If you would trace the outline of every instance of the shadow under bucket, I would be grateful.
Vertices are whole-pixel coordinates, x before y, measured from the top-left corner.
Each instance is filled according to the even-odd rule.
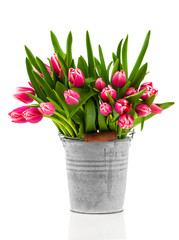
[[[84,140],[74,139],[63,137],[61,137],[65,151],[69,192],[71,211],[82,213],[94,214],[103,213],[114,213],[122,211],[123,207],[126,185],[128,158],[129,147],[132,137],[127,137],[124,139],[120,139],[112,141],[100,142],[84,142]]]

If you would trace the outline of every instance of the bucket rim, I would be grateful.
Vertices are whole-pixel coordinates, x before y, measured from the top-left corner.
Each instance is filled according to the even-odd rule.
[[[77,138],[66,136],[60,133],[58,133],[59,136],[61,141],[74,141],[85,142],[84,138]],[[106,141],[104,142],[116,142],[131,141],[133,139],[133,135],[135,134],[134,128],[133,130],[128,132],[126,138],[122,139],[121,139]],[[120,136],[127,133],[123,133],[121,134],[117,134],[117,136]]]

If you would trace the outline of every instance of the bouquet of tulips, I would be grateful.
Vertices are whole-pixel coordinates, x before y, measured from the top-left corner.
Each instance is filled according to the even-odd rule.
[[[87,62],[83,56],[79,56],[77,66],[72,56],[72,33],[70,32],[67,38],[66,53],[62,49],[55,35],[51,30],[51,38],[55,53],[48,60],[50,65],[46,65],[39,57],[35,58],[31,51],[25,46],[27,55],[26,62],[27,71],[30,81],[29,83],[30,87],[17,87],[17,93],[13,96],[27,105],[15,109],[9,114],[13,122],[18,123],[37,123],[44,117],[50,118],[56,126],[61,134],[69,137],[80,138],[84,138],[84,133],[106,132],[113,131],[117,132],[119,138],[125,138],[127,134],[131,129],[140,124],[143,130],[144,122],[174,104],[173,102],[161,103],[159,104],[153,103],[159,91],[154,88],[152,81],[142,83],[147,73],[147,63],[141,66],[141,64],[149,43],[150,31],[147,34],[141,50],[134,66],[130,74],[128,74],[128,62],[127,58],[128,44],[128,36],[119,42],[116,53],[112,53],[112,61],[106,66],[101,46],[99,44],[99,59],[94,57],[88,30],[86,34]],[[29,104],[35,100],[37,104]]]

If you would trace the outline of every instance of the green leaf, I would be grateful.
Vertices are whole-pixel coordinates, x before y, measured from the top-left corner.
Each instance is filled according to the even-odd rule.
[[[56,117],[48,116],[45,115],[43,116],[49,118],[58,124],[62,125],[68,132],[69,133],[71,137],[75,137],[75,135],[70,125],[63,119],[59,117],[58,118],[60,119],[54,118]]]
[[[59,82],[57,82],[55,88],[54,92],[56,95],[58,99],[58,100],[61,104],[65,112],[67,117],[69,116],[70,109],[70,105],[67,104],[64,97],[64,91],[66,91],[69,89],[65,87],[64,84],[63,84]]]
[[[94,60],[92,48],[90,38],[88,30],[86,33],[86,46],[87,50],[88,64],[88,71],[89,77],[93,77],[94,75]]]
[[[100,63],[98,59],[94,57],[94,60],[97,71],[99,76],[102,77],[101,63]]]
[[[116,129],[116,123],[114,122],[113,121],[112,115],[110,113],[108,120],[109,127],[110,131],[115,131]]]
[[[49,97],[55,101],[57,100],[56,97],[56,96],[51,88],[47,82],[45,81],[44,80],[38,73],[32,70],[32,72],[35,78],[39,83],[42,87],[42,88],[46,94],[47,96],[48,97]]]
[[[123,98],[125,94],[131,83],[129,80],[121,89],[118,96],[119,99]]]
[[[64,60],[59,53],[57,53],[57,57],[60,64],[62,68],[64,75],[66,78],[67,80],[68,78],[68,68]]]
[[[146,62],[137,72],[131,81],[131,87],[135,87],[133,88],[138,89],[140,85],[147,73],[147,68],[148,64]]]
[[[124,71],[126,75],[126,79],[128,79],[128,62],[127,58],[128,46],[128,34],[124,42],[122,50],[122,66]]]
[[[129,96],[125,97],[125,99],[127,99],[130,103],[134,103],[135,101],[139,100],[139,98],[143,95],[146,90],[147,89],[144,89],[139,92]]]
[[[99,46],[99,54],[101,65],[101,72],[103,81],[108,85],[109,83],[109,79],[106,67],[104,58],[101,46],[99,44],[98,48]]]
[[[156,95],[154,94],[149,97],[145,99],[144,98],[144,103],[148,105],[146,106],[150,107],[152,104],[154,100]]]
[[[40,60],[37,56],[36,59],[36,60],[40,68],[43,75],[44,79],[48,85],[52,88],[54,88],[54,83],[50,75],[50,74],[47,69],[45,65],[41,60],[41,58]]]
[[[54,48],[55,53],[59,53],[59,54],[62,58],[64,60],[66,56],[60,46],[57,38],[55,34],[51,31],[50,32],[51,36],[51,40]]]
[[[72,68],[76,69],[76,67],[74,59],[72,59],[71,63],[70,68]]]
[[[43,91],[40,87],[38,83],[34,77],[32,73],[33,67],[32,69],[32,65],[31,65],[29,60],[28,59],[27,57],[26,59],[26,66],[28,75],[31,83],[37,95],[37,97],[38,97],[44,101],[46,101],[46,97]]]
[[[90,78],[86,78],[85,81],[84,85],[90,85],[88,84],[92,83],[96,81],[96,78],[92,77]]]
[[[108,66],[107,69],[108,76],[109,76],[109,72],[112,64],[114,62],[111,61]]]
[[[78,59],[78,62],[77,67],[81,69],[86,79],[88,76],[88,66],[84,58],[82,57],[84,56],[80,56]]]
[[[77,135],[77,131],[75,125],[71,119],[70,121],[66,119],[66,117],[59,113],[55,111],[55,113],[54,114],[58,116],[60,118],[64,120],[73,130],[76,135]]]
[[[107,92],[106,93],[109,99],[110,104],[112,107],[113,109],[114,105],[114,101],[110,94]]]
[[[34,56],[31,51],[26,47],[28,46],[25,46],[25,50],[28,58],[30,62],[35,68],[35,69],[41,73],[41,70],[38,65]]]
[[[111,75],[111,80],[112,82],[112,78],[114,74],[114,73],[118,71],[119,59],[115,59],[117,60],[115,61]]]
[[[114,52],[112,53],[113,63],[115,63],[117,59],[117,58],[116,54]]]
[[[106,120],[105,116],[102,115],[98,109],[98,120],[99,128],[100,132],[107,132],[108,130],[108,128],[105,120]]]
[[[167,103],[155,104],[157,105],[164,110],[170,107],[175,103],[173,102],[165,102]],[[142,120],[142,117],[137,117],[139,118],[136,118],[133,125],[131,129],[135,127],[139,124],[141,124]],[[157,114],[155,114],[151,113],[151,114],[145,117],[145,121],[151,118]]]
[[[80,96],[79,103],[78,103],[75,105],[73,105],[73,109],[70,113],[69,117],[67,118],[72,118],[72,117],[78,110],[83,104],[85,104],[88,99],[98,93],[93,91],[92,91],[90,92],[89,92],[83,96]]]
[[[43,102],[41,99],[29,93],[26,93],[26,94],[38,103],[39,103],[39,104]]]
[[[90,99],[86,102],[85,107],[85,132],[87,133],[96,132],[97,128],[96,130],[96,108],[93,100],[91,99]]]
[[[144,125],[145,117],[142,117],[141,124],[141,132],[143,129]]]
[[[67,38],[66,54],[66,62],[69,69],[72,61],[72,35],[71,31],[70,31]]]
[[[156,104],[158,103],[155,104],[157,105],[164,110],[170,107],[176,103],[173,102],[167,102],[165,103]]]
[[[132,79],[135,75],[140,67],[141,64],[145,54],[148,47],[150,37],[151,31],[148,31],[148,32],[145,39],[141,50],[135,64],[129,77],[129,81],[132,80]]]
[[[122,38],[118,45],[117,50],[117,54],[116,52],[117,57],[119,60],[119,65],[118,69],[119,71],[122,70],[122,66],[121,55],[121,51],[123,39]]]

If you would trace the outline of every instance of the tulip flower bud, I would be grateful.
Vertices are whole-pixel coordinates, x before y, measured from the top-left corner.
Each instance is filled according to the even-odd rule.
[[[95,83],[95,88],[101,92],[106,86],[105,82],[101,79],[103,78],[98,78]]]
[[[115,109],[117,113],[121,114],[125,114],[129,113],[132,107],[132,103],[131,105],[126,99],[118,99],[114,106]]]
[[[138,115],[139,116],[143,117],[147,116],[151,113],[151,109],[144,103],[141,103],[136,106],[135,110]]]
[[[152,103],[151,107],[150,105],[151,113],[158,114],[162,113],[163,109],[162,111],[162,108],[161,108],[157,105],[153,103]]]
[[[133,87],[129,87],[126,92],[124,97],[126,97],[134,94],[138,92],[138,90],[137,90]]]
[[[44,103],[40,103],[40,108],[37,109],[44,115],[50,116],[54,114],[55,110],[55,109],[54,105],[50,102],[42,102]]]
[[[29,109],[28,107],[24,106],[17,108],[13,110],[13,111],[8,114],[11,118],[12,122],[17,123],[25,123],[27,122],[25,118],[24,118],[22,114],[25,110]]]
[[[57,55],[55,52],[51,58],[51,61],[52,67],[55,71],[58,76],[62,79],[63,79],[63,71],[57,57]]]
[[[127,114],[124,114],[119,116],[118,125],[121,127],[119,128],[125,129],[129,129],[133,126],[134,120],[133,116],[129,114],[125,115]]]
[[[117,96],[117,92],[113,89],[111,85],[108,85],[108,87],[105,87],[100,94],[101,97],[104,101],[109,102],[109,99],[107,93],[114,99],[112,100],[115,100]]]
[[[112,83],[114,87],[122,88],[126,83],[126,75],[124,71],[122,69],[119,73],[119,71],[115,72],[112,78]]]
[[[100,106],[100,113],[105,116],[108,116],[111,112],[112,114],[112,109],[111,105],[110,105],[107,103],[101,103]]]
[[[25,118],[27,122],[33,123],[37,123],[42,120],[43,116],[42,113],[37,109],[39,108],[32,107],[34,108],[29,108],[22,113],[23,117]]]
[[[80,97],[80,96],[76,91],[69,89],[71,90],[65,91],[64,90],[64,95],[65,101],[68,103],[66,104],[72,105],[76,104],[80,101],[78,101]]]
[[[147,83],[143,83],[140,87],[139,91],[144,90],[142,89],[146,89],[145,93],[140,97],[140,98],[144,100],[145,99],[149,97],[154,94],[158,95],[156,94],[158,94],[158,90],[154,89],[153,87],[153,83],[151,82],[145,82]]]
[[[17,89],[17,93],[13,95],[15,98],[23,102],[24,103],[28,104],[34,101],[33,100],[33,99],[25,93],[29,93],[35,96],[35,92],[34,89],[26,87],[18,87]]]
[[[76,68],[77,69],[70,68],[68,72],[68,78],[71,83],[76,87],[80,87],[84,84],[85,80],[85,78],[82,71],[80,70],[82,69]]]

